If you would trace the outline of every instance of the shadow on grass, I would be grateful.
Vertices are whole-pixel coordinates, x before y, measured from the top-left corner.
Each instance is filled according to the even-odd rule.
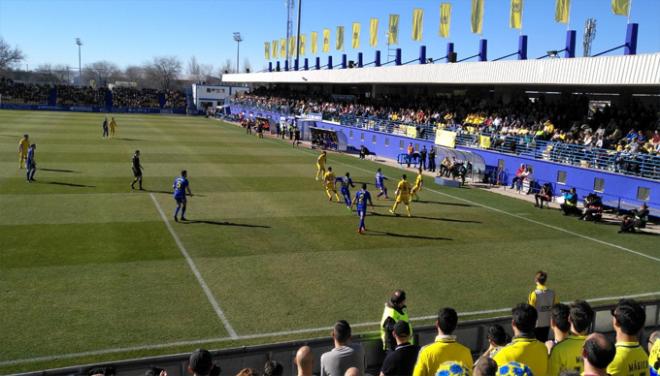
[[[269,226],[261,225],[243,224],[224,221],[224,222],[219,221],[203,220],[190,220],[183,222],[180,223],[187,224],[204,224],[222,226],[246,227],[251,228],[272,228]]]
[[[434,217],[418,216],[414,215],[410,217],[404,215],[400,215],[384,214],[373,212],[369,212],[370,215],[376,216],[393,217],[397,217],[403,219],[417,219],[432,220],[449,222],[462,223],[469,223],[480,224],[483,223],[479,221],[465,220],[446,218],[438,217]]]
[[[51,181],[44,181],[41,183],[47,184],[64,186],[80,188],[96,188],[96,186],[94,185],[88,185],[72,183],[59,182]]]
[[[447,241],[451,241],[454,239],[443,237],[438,237],[419,235],[403,234],[384,231],[373,231],[369,230],[363,235],[372,236],[386,236],[402,238],[416,239],[427,240]]]
[[[63,169],[47,168],[40,168],[41,171],[53,172],[70,173],[80,173],[77,171],[67,169]]]
[[[422,203],[433,204],[450,206],[467,207],[473,207],[474,205],[458,203],[445,202],[441,201],[424,200],[421,200],[417,201],[413,201],[417,203]]]
[[[143,141],[140,139],[126,138],[118,137],[117,138],[113,138],[113,139],[125,141],[131,141],[129,142],[136,141]]]

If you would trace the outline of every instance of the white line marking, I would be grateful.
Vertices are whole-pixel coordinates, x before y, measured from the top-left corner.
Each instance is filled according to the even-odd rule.
[[[199,284],[206,295],[209,302],[212,306],[215,312],[223,324],[228,333],[232,339],[238,338],[238,335],[227,319],[225,314],[218,303],[212,292],[203,278],[197,267],[178,236],[171,225],[155,197],[153,193],[150,193],[150,196],[163,221],[176,243],[181,253],[184,257],[193,273],[197,279]]]
[[[149,345],[144,345],[122,348],[109,349],[68,354],[29,358],[0,362],[0,366],[9,366],[27,363],[51,361],[57,360],[109,354],[127,352],[149,350],[192,345],[224,342],[232,340],[244,340],[292,335],[296,334],[315,333],[332,330],[331,326],[326,327],[322,327],[293,330],[237,336],[237,338],[227,337],[180,341],[168,343]],[[590,299],[587,300],[588,302],[613,301],[625,298],[637,298],[655,296],[660,296],[660,291],[613,297],[605,297]],[[458,315],[462,317],[496,313],[510,312],[511,308],[503,308],[499,309],[494,309],[459,313]],[[363,323],[350,324],[352,328],[375,326],[380,322],[365,322]],[[418,321],[435,319],[438,315],[430,315],[410,318],[413,321]]]
[[[487,209],[523,220],[575,236],[585,239],[604,245],[611,247],[655,261],[660,263],[660,258],[656,257],[640,252],[618,245],[572,231],[568,230],[564,228],[548,224],[528,218],[483,204],[466,199],[446,193],[435,190],[427,187],[426,190],[448,197]],[[373,171],[341,161],[337,161],[337,163],[364,171],[371,174]],[[313,153],[310,149],[302,149]],[[392,167],[396,169],[398,167]]]

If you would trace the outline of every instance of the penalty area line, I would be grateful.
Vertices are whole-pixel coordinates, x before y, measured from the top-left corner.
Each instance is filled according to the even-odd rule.
[[[237,333],[229,322],[224,312],[202,276],[196,265],[170,223],[153,193],[149,194],[157,210],[179,249],[181,253],[184,257],[211,305],[219,319],[220,319],[229,335],[233,339],[237,339],[238,337]]]

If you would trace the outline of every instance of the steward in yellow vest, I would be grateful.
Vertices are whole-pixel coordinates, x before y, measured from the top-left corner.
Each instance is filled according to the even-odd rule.
[[[388,351],[393,351],[397,346],[396,340],[392,333],[395,325],[399,320],[408,323],[410,330],[410,342],[414,344],[414,336],[412,326],[410,323],[406,305],[405,306],[406,296],[405,291],[401,290],[396,290],[385,305],[381,321],[380,329],[382,344],[383,342],[383,350]]]

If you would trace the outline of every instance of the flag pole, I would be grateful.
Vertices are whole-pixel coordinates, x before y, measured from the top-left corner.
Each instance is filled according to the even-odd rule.
[[[629,0],[628,14],[627,17],[627,23],[630,24],[631,14],[632,9],[632,5],[633,1],[631,0]]]

